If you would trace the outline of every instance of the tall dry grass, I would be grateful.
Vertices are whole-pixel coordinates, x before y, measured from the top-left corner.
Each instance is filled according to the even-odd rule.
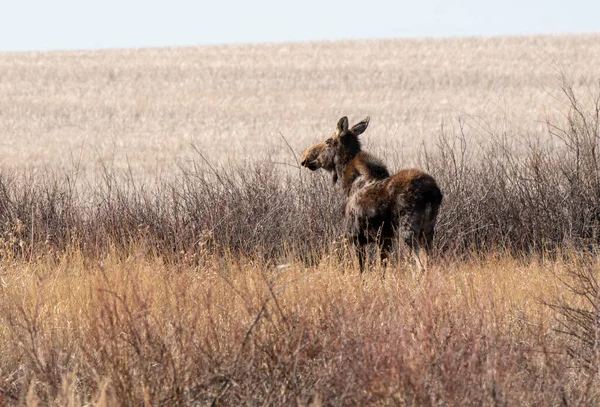
[[[597,403],[599,390],[594,371],[577,365],[563,350],[575,342],[552,331],[559,326],[552,310],[541,302],[561,295],[561,283],[551,275],[562,276],[571,265],[563,262],[543,262],[492,256],[436,265],[425,276],[409,270],[388,271],[384,280],[380,269],[363,277],[343,269],[335,259],[308,269],[298,262],[280,268],[249,260],[207,256],[201,268],[165,264],[160,258],[145,259],[112,255],[94,264],[77,251],[58,259],[5,266],[2,272],[1,338],[5,345],[0,353],[3,401],[10,403],[125,405],[229,405],[252,404],[281,405],[479,405],[483,404],[522,405],[586,405]]]

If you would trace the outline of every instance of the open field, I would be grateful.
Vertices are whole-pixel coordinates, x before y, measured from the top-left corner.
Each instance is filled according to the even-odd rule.
[[[405,406],[440,405],[598,405],[600,401],[600,287],[598,283],[600,243],[600,81],[600,35],[477,39],[372,41],[144,50],[0,55],[0,166],[0,348],[0,405],[294,405],[298,406],[395,405]],[[380,154],[392,170],[414,164],[433,174],[445,194],[429,270],[420,273],[399,246],[389,268],[372,261],[368,274],[359,275],[355,256],[341,236],[343,197],[326,175],[296,170],[295,153],[330,134],[342,114],[355,120],[370,114],[372,123],[363,137],[367,149]]]
[[[445,39],[331,42],[300,44],[229,46],[150,50],[0,54],[0,166],[37,167],[51,165],[60,168],[96,169],[99,161],[121,169],[130,165],[135,171],[155,176],[157,171],[168,173],[177,162],[198,158],[191,143],[215,164],[246,159],[251,155],[270,155],[273,161],[293,163],[293,158],[278,133],[283,134],[297,152],[330,133],[336,120],[344,114],[352,118],[373,117],[367,143],[381,153],[393,149],[392,162],[412,163],[417,145],[438,134],[441,126],[456,127],[456,117],[466,118],[472,137],[485,136],[487,128],[510,128],[512,133],[525,134],[544,130],[540,121],[564,111],[564,105],[556,98],[558,72],[567,73],[579,87],[592,83],[600,62],[600,35],[469,39]]]

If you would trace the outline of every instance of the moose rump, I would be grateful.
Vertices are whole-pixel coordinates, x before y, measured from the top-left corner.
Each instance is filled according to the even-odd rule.
[[[357,247],[361,271],[364,266],[365,245],[371,242],[376,242],[381,251],[381,259],[386,261],[396,240],[400,239],[412,250],[419,265],[424,261],[420,254],[420,247],[427,252],[431,250],[438,210],[442,200],[442,195],[433,178],[420,170],[410,169],[401,171],[386,179],[363,182],[357,179],[348,197],[345,210],[345,229],[346,235]]]

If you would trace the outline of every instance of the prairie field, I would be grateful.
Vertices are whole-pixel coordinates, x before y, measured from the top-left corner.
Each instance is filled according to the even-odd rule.
[[[489,130],[505,128],[522,135],[544,132],[543,120],[565,113],[565,105],[559,98],[559,76],[566,73],[578,87],[594,85],[600,60],[600,35],[562,36],[368,41],[198,47],[190,48],[34,53],[6,53],[0,55],[0,129],[3,167],[46,167],[92,169],[106,165],[152,174],[168,172],[181,161],[198,159],[196,148],[214,164],[267,157],[276,162],[295,162],[280,133],[297,153],[332,132],[336,120],[343,115],[358,119],[370,114],[372,118],[367,146],[382,154],[391,149],[390,162],[414,164],[414,155],[422,141],[431,142],[442,126],[455,129],[458,117],[466,120],[471,137],[485,136]]]
[[[0,269],[0,406],[7,405],[232,405],[363,406],[600,405],[600,288],[598,284],[600,237],[600,35],[362,41],[193,47],[188,48],[0,54]],[[372,249],[367,273],[360,274],[354,250],[342,236],[344,196],[328,175],[299,168],[298,157],[305,148],[328,137],[344,114],[354,123],[369,114],[372,122],[362,138],[365,149],[381,157],[392,170],[414,166],[433,174],[445,195],[427,270],[419,270],[401,244],[396,246],[390,265],[381,265]]]

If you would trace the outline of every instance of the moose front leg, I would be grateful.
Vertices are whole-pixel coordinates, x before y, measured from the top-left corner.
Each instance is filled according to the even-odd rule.
[[[389,238],[382,238],[379,242],[380,257],[381,265],[384,266],[388,265],[390,260],[389,258],[392,251],[394,240],[395,239]]]

